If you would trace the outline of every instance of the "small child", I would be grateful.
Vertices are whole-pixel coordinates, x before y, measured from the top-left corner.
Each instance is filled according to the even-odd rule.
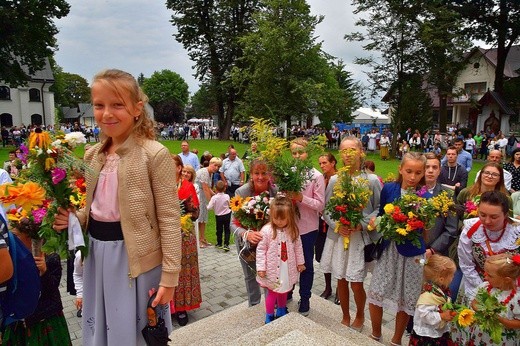
[[[413,320],[414,324],[413,330],[410,336],[409,346],[445,346],[452,345],[449,330],[449,325],[447,322],[453,320],[452,311],[448,310],[443,311],[439,308],[451,301],[448,287],[452,280],[456,270],[456,266],[453,260],[448,257],[434,254],[424,263],[424,283],[422,291],[417,302]]]
[[[298,228],[296,222],[294,208],[291,200],[284,196],[277,196],[270,204],[270,222],[261,228],[262,239],[258,244],[256,252],[256,257],[257,281],[269,290],[265,300],[266,308],[266,324],[274,320],[275,317],[274,312],[275,303],[277,304],[276,317],[281,317],[287,313],[286,305],[288,292],[292,290],[293,286],[298,281],[298,274],[305,270],[303,250]]]
[[[220,180],[216,183],[216,188],[217,194],[212,196],[206,209],[214,209],[215,213],[216,222],[217,248],[220,248],[227,252],[231,249],[229,248],[230,234],[230,230],[231,210],[229,205],[230,201],[230,197],[225,193],[226,189],[225,183]],[[222,247],[222,235],[224,232],[224,244]]]
[[[494,255],[487,258],[484,266],[485,274],[485,280],[480,287],[486,289],[491,295],[496,296],[499,302],[503,305],[507,307],[506,311],[500,314],[498,318],[505,328],[502,334],[502,341],[499,345],[510,346],[517,345],[520,338],[520,292],[517,285],[520,274],[520,254],[501,253],[503,254]],[[473,324],[471,331],[469,344],[480,345],[495,345],[491,340],[490,335],[479,328],[477,324]],[[474,309],[476,304],[472,304]]]

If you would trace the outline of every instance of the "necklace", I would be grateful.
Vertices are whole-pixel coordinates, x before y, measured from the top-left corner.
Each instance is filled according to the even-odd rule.
[[[506,306],[515,295],[516,293],[516,288],[514,288],[510,291],[512,292],[500,303],[505,306]],[[491,295],[491,291],[493,287],[489,284],[487,288],[487,293]]]
[[[451,178],[452,183],[455,179],[457,174],[458,167],[458,163],[455,167],[455,171],[453,177],[451,177]],[[453,167],[448,166],[449,169],[448,174],[448,179],[450,179],[451,172],[451,168]]]
[[[499,236],[496,240],[491,240],[489,236],[485,227],[483,227],[483,230],[486,237],[486,245],[490,256],[494,255],[494,253],[491,248],[490,244],[491,242],[495,243],[499,242],[505,233],[506,228],[504,224],[504,227],[501,232]]]

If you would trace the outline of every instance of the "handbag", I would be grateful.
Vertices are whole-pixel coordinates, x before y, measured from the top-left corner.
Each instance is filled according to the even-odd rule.
[[[379,260],[382,254],[384,249],[383,242],[382,238],[381,238],[375,242],[371,242],[370,244],[365,245],[364,250],[364,257],[366,264],[375,260]]]

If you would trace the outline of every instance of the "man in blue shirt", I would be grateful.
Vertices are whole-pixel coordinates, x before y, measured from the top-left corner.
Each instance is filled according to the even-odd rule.
[[[182,141],[181,144],[181,153],[178,154],[180,157],[184,165],[190,164],[195,170],[196,171],[200,168],[200,164],[197,155],[191,152],[190,153],[189,143],[186,141]]]
[[[457,150],[458,154],[457,159],[457,163],[464,167],[468,173],[471,171],[472,167],[472,155],[463,149],[464,145],[464,140],[457,137],[454,141],[454,145]],[[446,155],[445,155],[441,162],[442,165],[446,165],[447,159]]]

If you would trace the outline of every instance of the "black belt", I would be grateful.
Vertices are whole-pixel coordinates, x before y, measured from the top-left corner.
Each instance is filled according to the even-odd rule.
[[[98,240],[105,241],[111,241],[124,240],[123,234],[120,222],[106,222],[98,221],[90,217],[88,226],[87,231],[92,237]]]

